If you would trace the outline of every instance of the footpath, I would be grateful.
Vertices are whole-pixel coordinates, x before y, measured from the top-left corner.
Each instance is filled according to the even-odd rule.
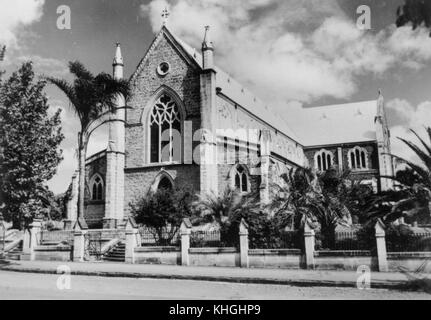
[[[273,269],[206,267],[158,265],[93,262],[80,263],[72,262],[26,261],[10,261],[0,260],[0,271],[52,274],[58,274],[64,272],[64,266],[68,267],[71,275],[109,277],[146,278],[152,278],[225,282],[284,285],[308,287],[357,287],[358,278],[362,276],[354,271],[339,271],[309,270]],[[371,272],[370,277],[371,288],[386,289],[421,289],[431,293],[431,275],[406,274],[399,272]]]

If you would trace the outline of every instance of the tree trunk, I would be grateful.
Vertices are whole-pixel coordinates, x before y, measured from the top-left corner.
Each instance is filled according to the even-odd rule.
[[[85,138],[81,133],[79,141],[79,169],[79,180],[78,203],[78,219],[84,219],[84,206],[85,198],[86,176],[86,155],[87,143]]]

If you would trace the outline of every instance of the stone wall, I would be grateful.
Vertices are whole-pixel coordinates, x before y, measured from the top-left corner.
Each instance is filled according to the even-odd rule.
[[[134,253],[135,259],[135,263],[140,264],[152,264],[175,265],[181,265],[181,253],[180,248],[172,247],[140,247],[135,249]]]
[[[126,168],[134,168],[144,166],[146,157],[145,153],[146,143],[144,129],[147,124],[147,119],[142,119],[145,108],[152,99],[154,95],[162,86],[166,86],[175,92],[184,105],[186,116],[186,120],[193,122],[193,130],[200,128],[200,74],[197,66],[191,66],[184,58],[168,39],[166,35],[162,34],[150,51],[148,56],[138,68],[134,76],[131,84],[132,88],[132,92],[129,104],[131,108],[127,110],[126,121]],[[168,74],[164,76],[160,76],[156,71],[161,62],[167,62],[170,66],[170,70]]]
[[[41,261],[61,261],[65,262],[72,261],[73,256],[73,252],[71,246],[38,246],[34,248],[34,260]]]
[[[130,205],[140,198],[146,196],[156,178],[160,173],[162,169],[172,177],[176,186],[188,186],[197,191],[199,190],[199,167],[196,165],[171,165],[162,167],[158,166],[133,169],[126,169],[125,176],[125,217],[130,216]]]

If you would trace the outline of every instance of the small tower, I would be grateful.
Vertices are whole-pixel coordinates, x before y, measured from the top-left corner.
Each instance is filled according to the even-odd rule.
[[[201,93],[201,127],[204,136],[200,145],[201,149],[200,182],[200,190],[202,194],[218,193],[217,155],[216,132],[217,115],[216,100],[216,73],[214,65],[214,50],[209,33],[210,29],[208,25],[205,29],[205,34],[202,46],[203,65],[200,77]]]
[[[123,55],[122,57],[121,47],[120,43],[116,43],[116,50],[113,62],[113,75],[115,79],[121,79],[123,78],[124,66]]]
[[[106,158],[107,158],[106,186],[105,207],[104,228],[116,228],[123,219],[124,213],[124,179],[125,157],[125,101],[123,96],[119,95],[116,101],[116,111],[111,116],[111,122],[109,122],[109,138]],[[124,63],[120,44],[117,42],[115,54],[113,61],[113,77],[117,80],[123,79],[124,73]]]
[[[378,93],[379,95],[377,101],[377,107],[375,119],[376,136],[377,142],[379,161],[379,172],[381,176],[393,176],[394,172],[392,158],[390,154],[391,153],[390,134],[386,116],[384,98],[381,90],[379,89]],[[380,185],[382,192],[393,188],[393,181],[389,179],[385,178],[380,178]]]

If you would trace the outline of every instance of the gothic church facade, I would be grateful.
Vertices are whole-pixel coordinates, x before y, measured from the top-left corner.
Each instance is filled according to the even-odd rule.
[[[393,174],[392,162],[387,154],[390,150],[390,136],[384,110],[384,101],[381,95],[375,101],[339,106],[332,106],[308,109],[310,121],[309,127],[299,134],[291,130],[288,124],[278,116],[252,93],[215,65],[215,51],[207,28],[201,51],[195,50],[163,26],[130,79],[131,95],[126,109],[124,100],[118,99],[120,109],[115,115],[118,121],[109,123],[109,139],[107,149],[87,159],[87,184],[85,218],[90,228],[114,228],[122,225],[130,213],[130,203],[160,188],[171,188],[188,186],[199,193],[221,193],[227,188],[237,188],[241,193],[258,192],[262,203],[268,203],[271,199],[271,184],[279,182],[281,175],[293,168],[310,166],[321,172],[333,166],[352,170],[353,175],[377,189],[385,190],[391,188],[390,181],[378,177]],[[68,206],[68,220],[76,220],[77,177],[73,176],[72,196]],[[113,65],[115,78],[122,78],[124,66],[121,48],[118,44]],[[340,111],[344,118],[339,122]]]

